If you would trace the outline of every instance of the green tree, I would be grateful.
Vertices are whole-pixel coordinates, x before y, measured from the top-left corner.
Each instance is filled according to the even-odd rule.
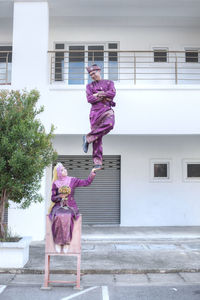
[[[37,108],[37,102],[39,98],[39,93],[36,89],[29,92],[25,91],[21,92],[17,91],[0,90],[0,198],[0,237],[4,237],[5,230],[4,217],[5,206],[8,205],[8,200],[14,201],[15,203],[19,203],[22,208],[27,208],[32,202],[41,202],[43,199],[39,193],[40,183],[45,167],[49,166],[56,158],[56,153],[53,149],[52,144],[52,140],[54,128],[52,124],[49,134],[47,134],[41,122],[37,117],[44,109],[43,107]]]

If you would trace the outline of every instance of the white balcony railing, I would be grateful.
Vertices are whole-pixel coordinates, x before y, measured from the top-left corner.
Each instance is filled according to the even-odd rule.
[[[200,74],[199,51],[126,51],[110,50],[106,51],[94,50],[91,51],[75,50],[68,51],[60,50],[48,51],[50,56],[50,84],[56,84],[61,83],[65,85],[78,85],[88,83],[90,80],[85,67],[94,63],[95,63],[101,66],[102,70],[102,76],[104,79],[108,79],[122,83],[135,85],[140,84],[200,84]]]
[[[8,51],[4,50],[6,51],[0,51],[0,85],[6,85],[11,84],[11,78],[12,60],[12,51]]]

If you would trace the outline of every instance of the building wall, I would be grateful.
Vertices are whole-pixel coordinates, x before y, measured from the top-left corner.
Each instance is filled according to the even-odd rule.
[[[44,10],[44,15],[36,13],[38,8],[36,3],[30,5],[17,3],[14,13],[15,20],[13,65],[12,88],[38,88],[41,94],[39,104],[44,105],[45,110],[41,117],[48,131],[52,122],[56,126],[56,134],[82,134],[90,129],[88,119],[90,107],[86,100],[85,91],[85,86],[49,85],[49,66],[46,58],[48,34],[48,25],[49,27],[49,49],[53,49],[53,43],[66,41],[73,42],[89,42],[120,41],[120,50],[137,49],[152,50],[152,47],[157,46],[169,47],[170,50],[182,50],[187,46],[196,47],[200,45],[199,38],[199,27],[158,27],[126,26],[112,18],[99,18],[90,26],[92,18],[50,17],[49,25],[47,9]],[[116,99],[117,105],[115,110],[116,114],[116,124],[113,134],[199,134],[200,126],[198,120],[200,86],[194,85],[187,86],[177,85],[163,86],[160,82],[156,85],[124,85],[120,83],[116,83],[117,94]],[[8,18],[1,18],[0,23],[4,25],[0,28],[0,42],[12,40],[12,20]],[[28,21],[25,29],[21,14],[21,7],[26,10],[31,9],[36,16],[38,29],[41,28],[40,35],[30,35],[31,30],[35,32],[34,22]],[[25,33],[26,39],[22,39],[21,32],[22,27]],[[45,5],[41,4],[42,9]]]
[[[199,183],[185,183],[182,179],[182,159],[187,158],[199,158],[199,149],[200,143],[197,136],[192,134],[199,134],[199,102],[200,90],[199,86],[181,87],[169,86],[164,88],[160,86],[117,86],[116,124],[115,128],[109,136],[105,137],[104,144],[104,154],[121,154],[121,226],[185,226],[200,225],[199,206]],[[18,29],[15,26],[14,47],[14,58],[16,62],[14,69],[14,76],[11,88],[38,88],[42,95],[40,101],[45,107],[45,111],[40,118],[48,130],[52,122],[56,127],[56,135],[54,143],[59,154],[82,154],[81,143],[81,134],[89,132],[89,121],[88,117],[90,106],[86,101],[85,94],[85,87],[50,86],[48,78],[48,68],[45,57],[48,37],[48,18],[47,7],[44,12],[45,19],[41,14],[38,25],[44,25],[42,34],[33,35],[36,48],[30,47],[26,40],[22,39],[23,45],[19,43],[20,28],[24,27],[28,41],[32,39],[31,32],[35,30],[34,23],[29,22],[29,27],[24,25],[18,9],[15,13]],[[110,19],[95,19],[91,26],[91,18],[55,18],[51,17],[49,29],[49,49],[53,49],[53,43],[67,41],[71,42],[84,41],[89,42],[120,41],[120,50],[152,50],[152,47],[169,47],[169,50],[184,50],[184,47],[199,47],[199,27],[156,27],[126,26]],[[44,239],[45,229],[45,215],[50,197],[51,177],[51,170],[47,169],[45,183],[42,183],[42,193],[45,199],[44,203],[31,206],[28,210],[20,211],[13,206],[9,210],[9,226],[16,232],[22,235],[31,235],[34,240]],[[173,180],[169,183],[153,183],[149,181],[149,158],[168,158],[172,160],[173,172]],[[0,18],[0,43],[6,43],[12,41],[12,19]],[[29,67],[29,58],[39,55],[39,64],[32,64],[34,71]],[[23,47],[26,59],[19,53]],[[37,16],[37,8],[33,11]],[[17,3],[18,8],[21,4]]]
[[[103,138],[104,155],[121,155],[121,226],[200,226],[200,201],[199,196],[200,182],[185,182],[183,179],[183,159],[196,159],[200,162],[200,141],[198,136],[182,136],[178,135],[174,136],[146,135],[109,135]],[[42,240],[45,235],[45,216],[48,210],[50,204],[52,175],[51,168],[48,168],[42,182],[41,192],[44,197],[44,202],[40,204],[34,204],[28,209],[24,210],[18,209],[13,204],[9,209],[8,215],[9,225],[12,231],[24,236],[25,235],[32,236],[33,240]],[[54,145],[59,155],[84,155],[81,147],[82,141],[81,135],[59,135],[54,138]],[[152,182],[150,176],[150,159],[170,159],[172,164],[171,167],[172,178],[170,182]],[[88,153],[91,154],[91,146]],[[69,170],[69,175],[74,176],[72,175]]]
[[[21,209],[18,205],[12,202],[10,202],[8,210],[8,225],[11,230],[12,233],[15,233],[21,236],[31,236],[33,241],[36,240],[43,240],[45,236],[45,227],[46,205],[46,200],[45,196],[46,192],[46,171],[41,181],[41,187],[39,191],[38,191],[42,196],[44,200],[43,202],[39,203],[35,203],[31,204],[29,208],[25,209]]]
[[[120,50],[152,50],[152,47],[157,46],[167,46],[171,50],[184,50],[184,46],[200,46],[199,37],[199,27],[192,27],[148,26],[149,27],[141,26],[128,26],[121,24],[120,19],[117,21],[112,18],[101,18],[65,17],[50,17],[49,48],[53,51],[53,42],[62,42],[66,41],[73,42],[79,42],[84,41],[91,42],[120,41]],[[90,25],[92,20],[92,26]]]
[[[161,82],[154,83],[154,85],[148,84],[139,85],[116,83],[117,94],[116,98],[117,106],[115,110],[117,122],[112,134],[178,134],[199,133],[200,126],[198,122],[197,109],[199,102],[200,91],[199,86],[195,86],[171,85],[163,86]],[[50,17],[49,49],[54,49],[54,42],[92,42],[119,41],[120,45],[120,50],[152,50],[152,47],[167,47],[171,50],[184,50],[184,47],[199,47],[199,27],[156,27],[126,26],[115,20],[106,18],[99,18],[91,24],[91,18]],[[85,86],[76,86],[56,85],[54,84],[50,86],[49,96],[45,101],[46,112],[43,119],[48,125],[48,120],[47,116],[54,113],[54,122],[57,134],[78,134],[88,131],[88,117],[90,106],[87,104],[85,94]]]
[[[196,159],[200,160],[200,142],[198,136],[157,136],[113,135],[109,135],[104,138],[104,155],[121,155],[121,226],[195,226],[200,225],[200,203],[199,194],[200,182],[183,182],[183,159]],[[172,162],[172,178],[171,182],[161,183],[163,182],[151,182],[150,177],[150,159],[162,159],[170,159]],[[64,155],[80,155],[83,153],[81,147],[81,136],[67,135],[55,136],[54,143],[55,147],[59,154]],[[47,184],[51,179],[47,177]],[[50,193],[46,196],[49,200]],[[91,146],[89,151],[91,152]]]
[[[169,89],[165,88],[142,88],[124,89],[116,85],[117,94],[115,99],[117,104],[114,109],[116,114],[116,124],[112,134],[198,134],[200,131],[200,127],[198,111],[200,92],[200,87],[194,88],[173,88]],[[91,105],[86,100],[85,88],[79,89],[74,88],[66,90],[50,90],[44,99],[45,111],[42,116],[42,120],[47,127],[52,123],[56,126],[56,134],[84,134],[90,130],[89,117],[89,113]]]

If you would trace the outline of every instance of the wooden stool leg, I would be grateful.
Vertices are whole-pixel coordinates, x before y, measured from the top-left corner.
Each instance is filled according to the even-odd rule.
[[[48,287],[49,282],[49,278],[50,274],[49,275],[50,271],[50,255],[46,254],[45,255],[45,276],[44,287]]]
[[[80,253],[77,257],[77,283],[76,288],[79,289],[80,289],[80,274],[81,260],[81,256]]]

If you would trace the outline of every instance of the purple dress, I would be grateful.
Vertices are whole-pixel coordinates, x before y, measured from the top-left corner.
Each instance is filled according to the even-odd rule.
[[[75,177],[71,177],[67,176],[68,187],[71,193],[67,196],[68,200],[62,201],[59,192],[59,188],[56,184],[56,182],[53,182],[52,187],[52,195],[51,199],[55,204],[50,212],[49,216],[52,222],[52,232],[55,245],[56,244],[62,245],[69,244],[71,240],[72,236],[74,220],[79,217],[79,211],[76,202],[74,198],[74,191],[76,187],[87,186],[91,184],[96,174],[91,172],[88,179],[83,180]]]
[[[113,129],[115,120],[114,119],[114,112],[112,108],[116,105],[113,100],[115,96],[116,92],[113,81],[108,80],[101,80],[95,81],[87,85],[86,90],[87,100],[92,106],[90,112],[91,132],[87,134],[86,138],[87,138],[88,143],[93,143],[93,160],[95,165],[102,165],[102,157],[103,153],[102,144],[102,137],[107,134]],[[102,97],[95,97],[93,94],[100,92],[98,91],[103,91]]]

